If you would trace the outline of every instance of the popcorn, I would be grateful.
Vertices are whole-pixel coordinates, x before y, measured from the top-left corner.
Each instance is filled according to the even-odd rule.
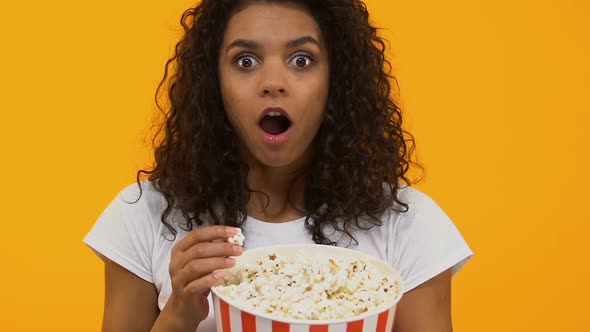
[[[226,275],[224,285],[219,286],[221,293],[237,303],[242,307],[253,312],[272,315],[283,318],[307,320],[325,320],[349,318],[371,311],[383,305],[388,305],[397,298],[401,291],[401,286],[397,280],[383,276],[367,261],[357,258],[312,258],[301,255],[285,257],[279,257],[275,254],[271,254],[253,264],[247,264]]]
[[[237,232],[237,234],[229,238],[228,239],[227,241],[232,244],[238,244],[239,246],[243,246],[243,243],[245,239],[245,237],[242,233],[242,231],[240,228],[236,228]]]

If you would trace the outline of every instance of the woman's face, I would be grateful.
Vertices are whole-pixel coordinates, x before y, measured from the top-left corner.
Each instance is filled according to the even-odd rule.
[[[219,71],[222,97],[227,116],[239,139],[241,155],[251,167],[260,164],[269,167],[302,167],[308,161],[312,151],[312,143],[323,119],[329,90],[329,59],[319,27],[313,17],[303,8],[290,4],[253,3],[239,11],[229,20],[220,52]]]

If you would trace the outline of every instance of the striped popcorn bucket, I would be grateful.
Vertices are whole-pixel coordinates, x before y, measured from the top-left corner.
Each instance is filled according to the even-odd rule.
[[[236,307],[229,304],[217,296],[213,296],[217,330],[219,332],[387,332],[392,332],[395,316],[395,306],[380,313],[376,313],[367,317],[360,319],[356,318],[350,321],[344,320],[320,321],[293,321],[272,319],[242,311]]]
[[[241,264],[255,263],[260,258],[273,253],[281,256],[297,254],[316,256],[320,253],[332,257],[354,257],[369,261],[382,273],[387,276],[398,280],[400,289],[399,293],[394,300],[370,312],[366,312],[361,315],[344,319],[320,320],[299,320],[273,316],[266,314],[260,314],[244,308],[240,308],[240,304],[233,301],[226,296],[216,287],[212,288],[213,307],[216,321],[217,332],[391,332],[395,321],[396,311],[396,306],[400,299],[402,286],[399,274],[388,264],[365,254],[353,250],[330,246],[312,245],[290,245],[259,248],[245,251],[237,260],[237,265],[232,269],[239,269]]]

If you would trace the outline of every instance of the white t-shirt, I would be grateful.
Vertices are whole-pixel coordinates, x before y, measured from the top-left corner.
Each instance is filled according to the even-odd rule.
[[[388,262],[399,272],[402,278],[405,293],[451,267],[453,275],[466,263],[473,253],[453,223],[434,201],[420,191],[410,187],[405,187],[398,192],[402,201],[409,204],[409,212],[399,213],[392,210],[386,211],[381,218],[383,225],[374,227],[369,230],[355,230],[351,232],[358,242],[356,247],[353,242],[349,248],[361,251]],[[187,234],[176,222],[181,221],[179,212],[172,215],[172,224],[178,232],[174,242],[169,231],[161,222],[161,214],[166,205],[163,195],[154,189],[148,181],[142,183],[143,194],[139,200],[139,187],[135,184],[128,186],[106,208],[84,240],[88,246],[145,280],[154,284],[158,292],[158,305],[162,310],[171,294],[171,283],[169,271],[171,248]],[[244,245],[245,250],[263,246],[286,244],[313,243],[310,233],[305,229],[305,218],[283,223],[268,223],[248,217],[242,229],[246,237]],[[199,332],[215,331],[215,322],[210,298],[210,315],[198,328]],[[339,240],[341,233],[333,233],[333,240]],[[341,246],[348,246],[351,241],[343,240]],[[324,234],[330,234],[329,230]]]

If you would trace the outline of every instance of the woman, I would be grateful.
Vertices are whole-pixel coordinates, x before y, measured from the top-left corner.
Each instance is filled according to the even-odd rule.
[[[215,329],[209,294],[211,287],[220,283],[224,273],[218,271],[235,265],[235,260],[225,257],[240,255],[243,249],[225,242],[241,226],[246,236],[245,250],[260,246],[289,243],[314,243],[344,246],[366,252],[391,263],[404,279],[404,296],[399,304],[394,331],[451,331],[451,277],[473,254],[451,221],[433,201],[410,186],[406,174],[410,164],[411,136],[403,131],[401,112],[392,99],[384,44],[368,21],[366,6],[358,0],[244,1],[236,0],[203,0],[200,5],[184,13],[182,22],[186,32],[168,65],[161,89],[168,82],[168,105],[153,169],[138,172],[138,183],[126,189],[108,206],[84,241],[106,262],[104,331],[211,331]],[[147,180],[139,181],[142,174],[149,175]]]

